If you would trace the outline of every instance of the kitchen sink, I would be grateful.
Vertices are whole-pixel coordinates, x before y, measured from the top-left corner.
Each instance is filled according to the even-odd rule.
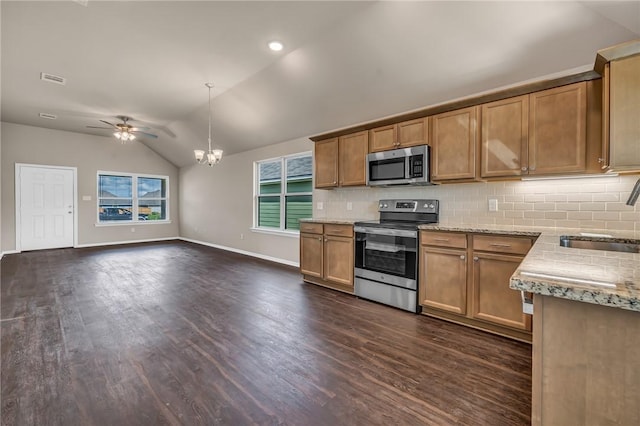
[[[634,253],[640,253],[640,240],[619,238],[607,237],[569,236],[560,236],[560,246],[573,248],[599,250],[610,251]]]

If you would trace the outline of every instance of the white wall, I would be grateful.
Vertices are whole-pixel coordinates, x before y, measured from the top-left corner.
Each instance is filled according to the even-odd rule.
[[[178,169],[140,142],[122,144],[114,138],[94,136],[2,122],[1,133],[2,142],[1,149],[1,204],[2,252],[15,250],[15,163],[77,167],[78,197],[78,245],[86,245],[178,237],[178,225],[179,221],[177,193],[178,189]],[[147,224],[103,227],[96,227],[97,197],[97,170],[133,173],[144,173],[169,176],[170,184],[170,216],[172,223],[166,224]],[[91,196],[91,201],[83,201],[82,196]]]
[[[299,238],[252,231],[253,211],[253,169],[255,161],[313,150],[312,142],[306,138],[302,138],[224,157],[221,163],[212,167],[196,165],[180,168],[180,233],[181,237],[256,255],[272,258],[291,264],[297,264],[299,260]]]
[[[640,202],[634,207],[627,206],[625,202],[638,176],[595,177],[572,179],[453,184],[423,187],[359,188],[314,191],[314,218],[378,219],[377,201],[386,198],[431,198],[440,200],[440,222],[450,224],[495,224],[548,227],[573,227],[589,229],[630,230],[640,231]],[[498,212],[488,212],[488,198],[498,199]],[[318,202],[323,202],[323,210],[317,210]],[[347,210],[347,202],[352,204],[353,210]]]

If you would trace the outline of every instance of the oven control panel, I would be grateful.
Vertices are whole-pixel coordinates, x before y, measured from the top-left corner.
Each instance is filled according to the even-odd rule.
[[[380,200],[378,207],[379,212],[409,212],[432,213],[439,213],[439,200]]]

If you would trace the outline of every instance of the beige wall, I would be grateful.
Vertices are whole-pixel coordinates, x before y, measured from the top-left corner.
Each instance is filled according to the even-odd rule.
[[[454,224],[495,224],[548,227],[563,227],[593,229],[626,230],[640,231],[640,202],[634,207],[627,206],[625,202],[638,176],[592,177],[587,178],[455,184],[421,187],[361,188],[314,191],[314,218],[378,218],[377,201],[386,198],[431,198],[440,200],[440,222]],[[488,201],[491,197],[498,200],[498,212],[488,212]],[[317,210],[318,202],[322,202],[323,210]],[[347,210],[347,203],[351,203],[353,210]]]
[[[84,245],[178,237],[178,225],[179,221],[177,193],[178,189],[178,171],[176,167],[139,142],[123,144],[110,137],[101,137],[2,122],[1,133],[1,166],[2,252],[15,250],[15,163],[77,167],[78,198],[77,202],[78,228],[78,245]],[[97,191],[97,170],[136,173],[144,173],[169,176],[170,182],[170,224],[154,224],[96,227]],[[83,201],[82,196],[91,196],[91,201]]]
[[[299,257],[299,238],[251,231],[253,216],[253,169],[255,161],[313,150],[312,142],[305,138],[281,143],[258,149],[224,157],[221,163],[213,167],[194,165],[180,169],[180,233],[181,237],[258,255],[297,265]]]

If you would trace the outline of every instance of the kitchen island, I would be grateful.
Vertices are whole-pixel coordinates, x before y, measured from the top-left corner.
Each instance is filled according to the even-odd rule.
[[[512,277],[510,288],[534,293],[532,397],[532,425],[640,425],[640,254],[560,247],[559,235],[580,235],[566,230],[542,231],[539,238]],[[638,239],[638,232],[615,233],[613,237]]]

